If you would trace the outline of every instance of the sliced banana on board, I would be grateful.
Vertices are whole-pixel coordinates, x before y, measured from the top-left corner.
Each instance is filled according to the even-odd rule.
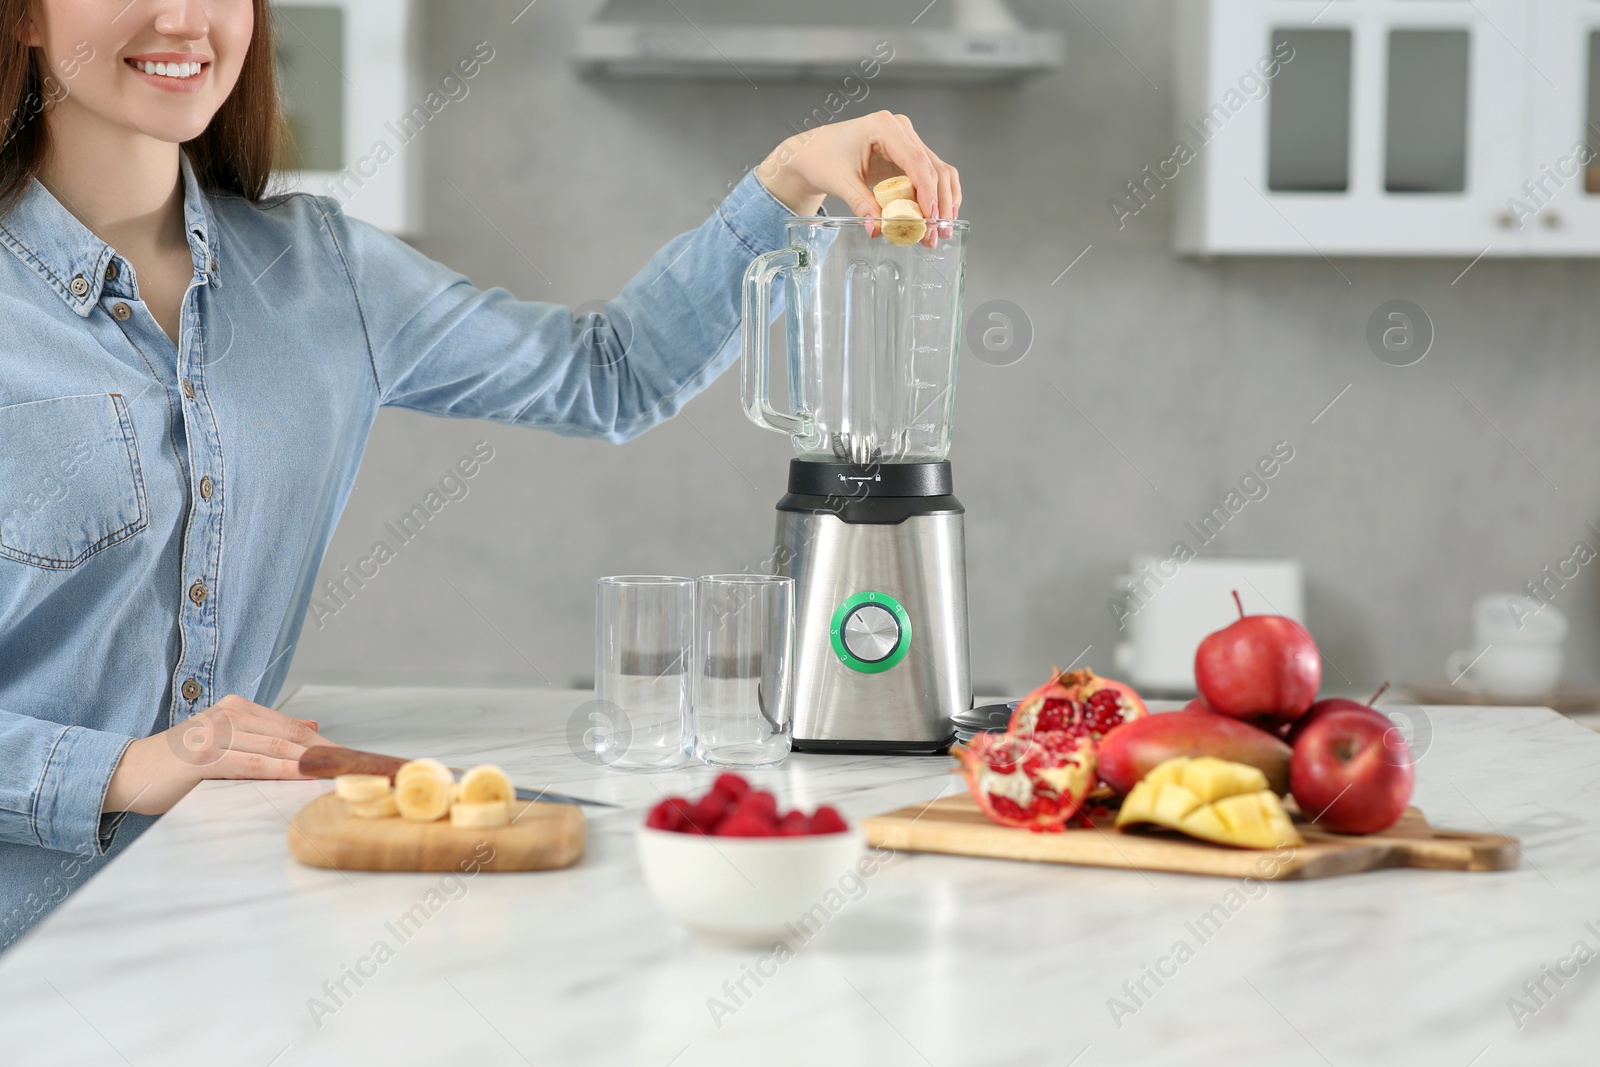
[[[457,802],[450,807],[450,819],[452,827],[472,829],[486,829],[506,826],[510,821],[510,802],[505,800],[493,800],[484,802]]]
[[[448,781],[453,780],[453,776],[448,767],[438,760],[433,758],[422,758],[407,762],[396,771],[394,779],[397,787],[403,778],[415,773],[426,772],[443,778]]]
[[[410,821],[429,822],[443,818],[450,810],[455,783],[449,770],[437,760],[426,759],[413,761],[402,766],[395,776],[395,797],[400,816]]]
[[[391,791],[391,780],[385,775],[361,774],[346,774],[335,777],[335,793],[340,798],[353,803],[369,802],[379,799]]]
[[[492,764],[483,764],[472,768],[464,774],[459,784],[458,800],[463,803],[474,804],[498,801],[508,803],[514,799],[514,789],[509,778],[501,768]]]
[[[350,811],[355,818],[374,819],[393,817],[399,814],[395,792],[391,790],[376,799],[362,802],[352,803]]]

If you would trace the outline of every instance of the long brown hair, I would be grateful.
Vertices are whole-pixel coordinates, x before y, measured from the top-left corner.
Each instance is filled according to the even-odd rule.
[[[236,85],[203,132],[183,144],[202,188],[236,194],[255,203],[263,197],[279,156],[282,125],[275,69],[274,40],[270,0],[253,0],[254,29]],[[69,92],[69,86],[40,63],[40,51],[23,43],[28,18],[38,0],[0,0],[0,213],[8,209],[40,170],[50,148],[45,114]]]

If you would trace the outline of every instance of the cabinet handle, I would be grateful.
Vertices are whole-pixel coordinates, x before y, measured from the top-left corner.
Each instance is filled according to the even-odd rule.
[[[1511,211],[1502,211],[1496,215],[1496,221],[1502,229],[1511,229],[1516,227],[1516,217]]]
[[[1560,213],[1554,210],[1543,212],[1543,221],[1546,228],[1553,229],[1560,228],[1563,224],[1563,219]]]

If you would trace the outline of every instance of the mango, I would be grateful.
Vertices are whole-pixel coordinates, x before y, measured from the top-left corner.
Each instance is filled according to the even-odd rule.
[[[1133,719],[1113,728],[1099,741],[1098,768],[1100,778],[1118,794],[1126,794],[1155,767],[1175,757],[1212,757],[1253,767],[1265,775],[1266,787],[1281,795],[1288,794],[1291,747],[1281,739],[1253,725],[1209,711],[1187,710],[1155,714]]]
[[[1266,775],[1257,767],[1210,757],[1178,757],[1161,762],[1131,789],[1124,800],[1115,823],[1119,827],[1147,823],[1173,829],[1201,840],[1238,847],[1263,849],[1304,843],[1277,795],[1268,788]]]

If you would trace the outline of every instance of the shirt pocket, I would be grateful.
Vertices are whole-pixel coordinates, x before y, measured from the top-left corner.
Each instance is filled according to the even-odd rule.
[[[133,424],[122,394],[90,394],[49,399],[0,407],[0,556],[41,568],[61,570],[73,569],[100,551],[146,529],[149,517]]]

